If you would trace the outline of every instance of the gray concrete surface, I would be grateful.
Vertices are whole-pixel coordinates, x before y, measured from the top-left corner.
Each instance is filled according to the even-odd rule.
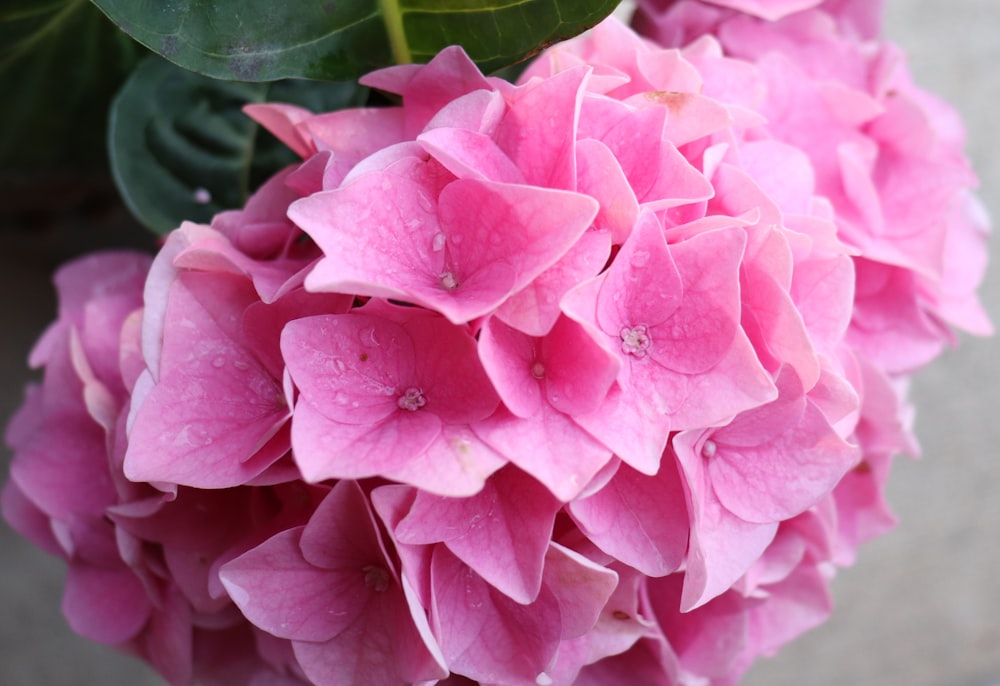
[[[918,430],[926,456],[920,461],[899,461],[890,480],[889,497],[901,522],[896,532],[863,548],[858,564],[840,573],[833,587],[837,605],[832,620],[784,650],[777,658],[760,662],[749,675],[745,686],[1000,686],[1000,340],[964,339],[961,349],[950,352],[919,377],[915,391],[919,411]],[[1000,218],[1000,141],[996,133],[997,108],[1000,103],[1000,78],[995,70],[1000,62],[1000,0],[890,0],[887,34],[907,49],[917,81],[955,103],[968,121],[971,156],[982,180],[983,196],[994,217]],[[162,686],[162,682],[141,664],[72,635],[59,612],[62,566],[0,525],[0,686]],[[52,316],[54,306],[48,274],[67,251],[57,249],[59,235],[41,241],[0,231],[0,417],[7,417],[20,402],[22,386],[29,376],[23,362],[30,344]],[[982,295],[995,322],[1000,322],[1000,264],[989,275]],[[123,234],[109,232],[97,241],[115,244]],[[1000,241],[990,244],[995,264],[1000,262]],[[2,453],[3,473],[10,454]]]

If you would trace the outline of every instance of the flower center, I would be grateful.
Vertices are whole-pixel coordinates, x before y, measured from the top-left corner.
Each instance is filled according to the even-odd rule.
[[[458,282],[452,271],[445,271],[439,277],[441,286],[446,290],[450,291],[455,290],[458,286]]]
[[[535,361],[531,366],[531,375],[536,379],[540,379],[544,378],[545,374],[545,367],[543,363],[539,361]]]
[[[389,573],[384,567],[374,565],[363,566],[364,578],[364,582],[367,587],[379,593],[383,592],[389,587],[390,577]]]
[[[646,325],[639,325],[632,327],[624,327],[620,330],[621,346],[622,352],[641,358],[645,357],[651,344],[651,340]]]
[[[409,387],[397,400],[397,405],[402,409],[410,411],[416,411],[425,406],[426,400],[421,389],[414,387]]]

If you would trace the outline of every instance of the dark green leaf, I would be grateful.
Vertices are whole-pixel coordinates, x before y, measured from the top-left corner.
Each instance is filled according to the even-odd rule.
[[[576,35],[611,13],[620,0],[296,0],[93,0],[111,19],[144,45],[183,67],[219,78],[247,81],[263,81],[287,77],[348,80],[373,69],[395,63],[425,62],[447,45],[460,44],[487,73],[516,62],[561,39]]]
[[[244,105],[274,99],[324,111],[362,104],[367,91],[355,84],[306,81],[281,81],[270,83],[242,83],[212,79],[179,68],[152,55],[138,65],[115,100],[112,108],[108,135],[113,174],[123,198],[134,215],[154,232],[165,233],[177,227],[183,219],[205,223],[220,210],[240,207],[260,181],[297,158],[240,111]]]
[[[27,172],[45,171],[52,173],[74,168],[90,168],[106,166],[103,132],[111,98],[143,51],[141,47],[120,31],[86,0],[3,0],[0,10],[0,91],[3,95],[3,105],[0,109],[0,169]]]

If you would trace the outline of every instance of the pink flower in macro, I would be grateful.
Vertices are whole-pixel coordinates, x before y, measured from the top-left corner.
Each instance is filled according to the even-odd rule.
[[[468,495],[482,487],[482,479],[502,464],[495,454],[467,431],[466,427],[491,415],[499,402],[477,357],[474,340],[468,332],[431,312],[373,301],[366,306],[345,314],[296,319],[286,325],[282,337],[282,351],[292,379],[300,390],[292,428],[292,441],[298,464],[306,480],[315,481],[331,478],[355,478],[382,475],[446,495]]]
[[[719,423],[774,396],[774,388],[739,325],[739,295],[738,268],[745,244],[745,234],[738,228],[704,233],[687,241],[667,246],[658,222],[647,213],[639,221],[611,267],[600,276],[579,286],[565,298],[563,307],[572,318],[589,328],[600,343],[618,356],[622,364],[616,388],[602,407],[576,417],[576,421],[614,450],[621,459],[643,473],[655,473],[670,431]],[[623,435],[622,426],[634,429]]]
[[[511,328],[495,317],[488,319],[479,335],[479,352],[484,368],[506,408],[476,424],[476,434],[507,459],[539,480],[558,498],[567,502],[576,497],[612,457],[612,451],[574,422],[575,416],[597,410],[618,374],[619,361],[589,336],[582,327],[566,317],[561,317],[543,338],[534,338]],[[543,454],[534,449],[539,445],[549,446]]]
[[[152,261],[132,255],[98,256],[59,272],[60,317],[32,352],[45,374],[7,430],[16,457],[2,498],[4,515],[19,531],[69,563],[64,609],[75,630],[141,656],[172,684],[442,684],[720,686],[737,683],[752,663],[825,619],[835,568],[853,563],[859,545],[893,526],[883,488],[894,454],[917,452],[906,394],[909,375],[953,339],[952,326],[983,334],[991,328],[976,297],[987,221],[972,194],[960,123],[945,105],[913,86],[895,50],[876,41],[880,3],[857,0],[642,1],[638,21],[660,46],[612,19],[542,54],[515,84],[483,75],[460,47],[447,48],[426,65],[400,65],[365,76],[364,83],[399,96],[399,105],[315,114],[283,103],[250,106],[247,111],[303,159],[266,181],[243,208],[220,213],[207,225],[181,224]]]
[[[306,286],[313,291],[353,292],[359,295],[401,299],[439,311],[455,323],[464,323],[491,312],[507,298],[557,261],[585,231],[596,213],[596,203],[590,198],[561,191],[467,179],[453,179],[436,163],[406,156],[383,171],[373,171],[344,186],[300,200],[289,209],[291,218],[306,229],[324,252],[324,257],[307,278]]]

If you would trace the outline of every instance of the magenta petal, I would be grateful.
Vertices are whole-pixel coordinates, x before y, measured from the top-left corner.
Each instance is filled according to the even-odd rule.
[[[64,553],[52,531],[50,517],[29,500],[17,485],[16,480],[10,479],[4,484],[0,493],[0,507],[4,521],[15,531],[29,540],[43,550],[54,556],[62,556]]]
[[[124,643],[137,635],[150,617],[151,607],[143,584],[131,570],[123,566],[112,568],[104,568],[81,564],[71,564],[68,570],[62,608],[69,624],[76,633],[95,641],[110,644]]]

